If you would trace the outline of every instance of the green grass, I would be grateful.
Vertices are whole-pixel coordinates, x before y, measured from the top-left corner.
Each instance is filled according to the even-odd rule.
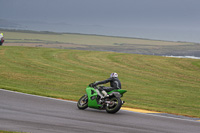
[[[144,109],[164,112],[189,116],[200,117],[200,60],[171,58],[156,56],[152,56],[120,53],[108,52],[87,51],[44,48],[18,47],[12,47],[4,46],[0,48],[0,88],[51,97],[74,100],[78,100],[85,93],[85,89],[88,84],[97,80],[103,80],[109,77],[110,73],[117,72],[122,83],[122,88],[128,90],[128,91],[123,98],[126,102],[125,106]]]
[[[29,31],[25,31],[15,30],[17,31],[11,30],[4,30],[0,29],[4,34],[5,39],[7,43],[51,43],[58,43],[56,44],[63,43],[67,43],[83,45],[87,45],[92,46],[90,45],[107,46],[111,46],[130,45],[147,45],[152,46],[150,45],[159,46],[157,45],[166,46],[175,46],[192,44],[194,43],[182,42],[162,41],[157,40],[143,39],[136,38],[120,37],[109,36],[95,35],[80,34],[66,33],[43,32]]]
[[[4,35],[5,41],[3,45],[6,46],[20,46],[43,47],[53,48],[68,49],[90,50],[101,51],[113,51],[123,53],[134,53],[150,55],[177,55],[177,53],[182,55],[187,54],[185,55],[198,54],[197,50],[200,49],[200,44],[196,43],[184,42],[180,42],[164,41],[158,40],[142,39],[136,38],[120,37],[108,36],[96,35],[76,34],[64,33],[44,32],[28,31],[10,30],[6,30],[0,29],[0,31],[4,33]]]

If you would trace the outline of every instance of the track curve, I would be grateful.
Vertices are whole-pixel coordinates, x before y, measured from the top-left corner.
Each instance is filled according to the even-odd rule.
[[[200,122],[194,121],[166,118],[158,116],[147,115],[143,114],[126,111],[122,110],[115,114],[109,114],[104,111],[94,110],[93,109],[79,110],[76,106],[76,102],[73,102],[42,97],[2,90],[0,88],[0,130],[15,131],[29,132],[36,133],[81,133],[79,132],[92,133],[117,133],[157,133],[199,133],[200,129]]]

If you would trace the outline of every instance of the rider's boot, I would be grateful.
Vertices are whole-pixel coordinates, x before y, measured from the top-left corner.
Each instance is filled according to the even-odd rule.
[[[101,97],[99,101],[100,104],[103,103],[103,102],[107,96],[108,98],[109,96],[105,90],[104,90],[102,91],[101,92],[100,97]],[[102,94],[103,94],[103,95],[102,96]]]
[[[105,98],[104,97],[100,92],[99,90],[96,90],[101,99]]]
[[[109,96],[105,90],[104,90],[100,93],[102,93],[104,97],[103,98],[109,97]]]
[[[104,98],[109,97],[109,96],[106,91],[102,90],[104,91],[101,91],[101,94],[99,90],[97,90],[97,92],[100,97],[99,103],[101,104],[104,100]],[[102,96],[102,94],[103,94],[103,95]]]

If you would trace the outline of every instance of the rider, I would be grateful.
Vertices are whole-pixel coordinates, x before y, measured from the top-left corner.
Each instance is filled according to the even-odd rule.
[[[4,40],[3,33],[1,33],[0,36],[0,46],[3,44]]]
[[[90,85],[93,86],[91,87],[96,86],[100,84],[105,84],[109,82],[110,82],[110,86],[112,87],[99,87],[99,89],[104,96],[102,97],[100,94],[101,98],[104,98],[110,96],[106,93],[116,89],[121,89],[121,83],[119,79],[118,78],[118,74],[116,73],[111,73],[110,78],[107,79],[103,81],[99,81],[95,83],[93,83]]]

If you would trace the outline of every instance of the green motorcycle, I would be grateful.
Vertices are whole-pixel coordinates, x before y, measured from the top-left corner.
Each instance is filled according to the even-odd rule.
[[[109,113],[115,113],[119,111],[121,107],[125,102],[120,99],[126,91],[127,90],[123,90],[119,89],[108,92],[107,92],[109,97],[108,97],[101,99],[101,97],[97,94],[100,93],[97,86],[93,87],[87,86],[86,91],[87,94],[83,95],[79,100],[77,104],[77,107],[82,110],[86,109],[88,107],[96,109],[105,110]],[[100,87],[102,87],[101,85]]]

